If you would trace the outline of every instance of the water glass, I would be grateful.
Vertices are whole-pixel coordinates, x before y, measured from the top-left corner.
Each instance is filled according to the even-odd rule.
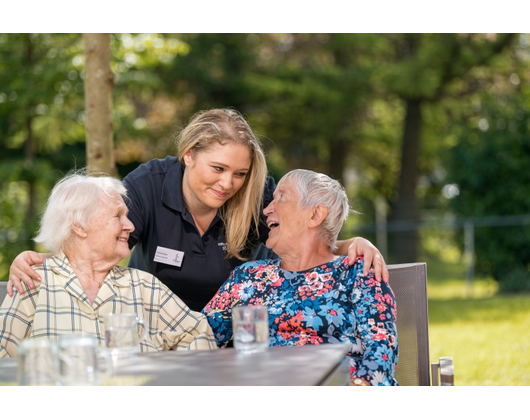
[[[64,378],[62,382],[66,385],[93,386],[100,385],[102,379],[111,375],[112,367],[109,355],[105,351],[101,351],[95,338],[89,335],[80,333],[82,334],[69,334],[61,335],[58,339],[59,352],[63,357],[61,360],[61,372]],[[69,360],[70,363],[65,363],[64,360]]]
[[[268,309],[266,306],[243,306],[232,308],[232,315],[234,339],[234,346],[238,352],[245,353],[251,353],[265,351],[268,347],[269,336]]]
[[[29,338],[20,342],[17,351],[18,383],[23,386],[53,386],[60,385],[68,379],[61,374],[60,365],[61,360],[66,364],[70,363],[67,359],[60,356],[57,343],[45,338]]]
[[[135,313],[113,313],[105,315],[105,343],[110,352],[111,356],[116,358],[129,357],[136,355],[139,351],[139,343],[147,337],[147,330],[144,321],[138,317]],[[142,333],[138,333],[141,329]]]

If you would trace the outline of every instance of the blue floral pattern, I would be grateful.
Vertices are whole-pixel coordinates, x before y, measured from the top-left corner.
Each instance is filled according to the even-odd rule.
[[[270,346],[297,346],[311,344],[346,342],[351,344],[349,355],[351,377],[364,379],[373,385],[397,385],[394,375],[398,357],[398,348],[396,322],[396,304],[394,295],[388,282],[376,280],[372,269],[367,277],[363,275],[364,260],[360,258],[350,267],[347,257],[343,256],[307,271],[291,272],[281,269],[279,259],[247,262],[233,270],[229,278],[203,310],[207,316],[219,346],[224,348],[232,338],[231,308],[236,306],[253,305],[266,305],[269,312]]]

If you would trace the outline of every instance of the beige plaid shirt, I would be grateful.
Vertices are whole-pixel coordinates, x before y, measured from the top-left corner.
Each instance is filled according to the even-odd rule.
[[[28,337],[45,337],[53,339],[62,334],[82,331],[93,335],[98,341],[100,345],[104,345],[104,315],[110,313],[134,312],[143,319],[148,329],[148,337],[140,343],[140,351],[214,349],[218,348],[205,315],[193,311],[179,298],[154,276],[140,270],[116,266],[106,278],[93,304],[88,299],[67,258],[63,254],[45,260],[44,264],[35,269],[44,281],[36,282],[36,287],[21,295],[16,290],[13,297],[6,297],[0,309],[0,358],[15,356],[17,347],[20,341]]]

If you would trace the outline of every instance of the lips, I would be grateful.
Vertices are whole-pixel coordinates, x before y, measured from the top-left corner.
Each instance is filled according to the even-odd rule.
[[[229,193],[228,192],[224,192],[213,189],[210,190],[215,194],[213,195],[215,195],[220,198],[223,199],[227,198],[229,195]]]
[[[268,225],[269,229],[271,229],[275,228],[279,226],[279,223],[274,221],[268,221],[267,223],[267,227]]]

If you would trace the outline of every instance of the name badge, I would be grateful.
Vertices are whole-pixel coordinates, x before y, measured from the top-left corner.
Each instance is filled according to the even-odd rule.
[[[183,258],[184,256],[184,252],[163,247],[158,246],[153,260],[156,262],[159,262],[178,267],[181,267]]]

